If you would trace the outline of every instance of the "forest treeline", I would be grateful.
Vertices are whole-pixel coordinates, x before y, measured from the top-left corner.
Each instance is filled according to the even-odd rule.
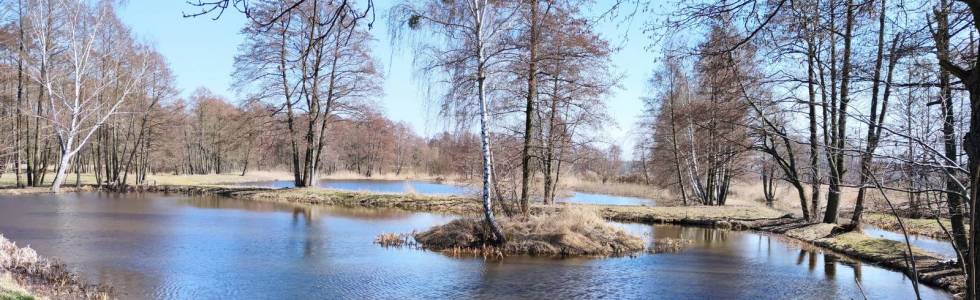
[[[980,108],[980,69],[977,65],[980,1],[792,0],[746,1],[701,1],[678,3],[667,20],[652,22],[648,30],[658,39],[660,64],[650,82],[652,93],[645,101],[647,108],[639,127],[643,137],[635,150],[636,162],[631,170],[652,184],[671,189],[686,204],[724,205],[733,182],[760,182],[764,201],[773,204],[779,188],[789,190],[799,216],[811,222],[841,224],[839,231],[860,230],[864,213],[872,206],[900,217],[950,218],[950,226],[944,227],[958,252],[960,265],[968,276],[967,298],[976,298],[980,263],[976,259],[977,219],[976,204],[980,166]]]
[[[2,157],[5,172],[15,172],[19,184],[38,185],[52,181],[55,191],[69,174],[93,173],[101,184],[144,183],[148,173],[207,174],[266,169],[288,169],[297,187],[312,186],[323,174],[344,169],[364,174],[415,172],[456,175],[480,182],[484,217],[498,244],[506,242],[493,213],[529,215],[531,202],[553,203],[563,175],[645,183],[667,188],[685,205],[726,205],[734,184],[760,182],[765,203],[776,203],[777,189],[790,189],[798,215],[809,222],[842,224],[838,231],[857,230],[872,200],[895,215],[951,219],[949,232],[968,280],[968,298],[976,298],[978,282],[976,201],[980,183],[980,68],[977,64],[980,0],[797,0],[677,1],[672,8],[645,1],[534,0],[530,1],[398,1],[384,13],[390,41],[376,41],[371,31],[380,14],[372,1],[288,0],[215,0],[189,3],[191,17],[218,17],[235,9],[251,21],[240,31],[246,39],[235,58],[235,102],[201,88],[182,100],[164,59],[149,46],[137,42],[115,15],[113,3],[70,0],[7,0],[0,40]],[[622,160],[619,146],[606,144],[603,135],[611,120],[604,107],[621,81],[610,60],[616,44],[596,31],[596,23],[615,19],[645,27],[631,38],[649,37],[658,67],[651,79],[632,160]],[[389,42],[395,50],[411,52],[418,79],[426,85],[427,97],[454,129],[431,137],[419,137],[404,124],[388,120],[377,103],[385,75],[370,50],[375,42]]]
[[[451,130],[428,137],[419,136],[407,123],[391,121],[376,101],[381,95],[382,72],[370,54],[370,42],[375,42],[364,23],[356,20],[330,22],[326,20],[343,7],[333,2],[300,1],[296,8],[274,1],[251,6],[249,17],[272,19],[276,22],[250,22],[242,31],[246,38],[235,59],[234,86],[240,99],[229,99],[202,87],[183,96],[165,59],[149,45],[141,43],[119,19],[112,1],[24,0],[3,2],[4,26],[0,29],[3,75],[0,87],[2,106],[0,145],[0,176],[13,176],[17,186],[57,186],[70,177],[92,176],[99,186],[147,184],[148,174],[189,174],[246,173],[250,170],[291,170],[298,186],[312,185],[320,175],[343,170],[369,176],[409,172],[468,180],[480,177],[480,138],[463,124],[451,123]],[[537,136],[551,140],[547,157],[552,173],[575,171],[584,175],[611,178],[619,163],[607,161],[605,151],[592,142],[554,131],[537,132]],[[521,164],[522,137],[505,126],[494,132],[500,140],[496,164],[511,166]],[[552,127],[570,127],[560,114],[601,115],[601,110],[589,111],[558,100],[535,113],[536,118],[549,120]],[[500,117],[515,115],[509,103],[496,108]],[[558,184],[555,177],[547,190],[553,194]],[[552,91],[572,93],[555,85]],[[575,160],[574,166],[560,164]]]

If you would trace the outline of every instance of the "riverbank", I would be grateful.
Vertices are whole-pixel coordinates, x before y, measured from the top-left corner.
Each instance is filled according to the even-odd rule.
[[[356,192],[316,188],[290,189],[278,189],[216,185],[173,186],[171,185],[141,187],[138,191],[157,192],[174,192],[192,194],[211,194],[259,201],[330,206],[380,208],[393,208],[411,211],[447,213],[468,216],[478,216],[482,210],[481,204],[477,199],[455,196],[436,196]],[[662,207],[560,203],[547,205],[534,203],[531,208],[533,214],[546,214],[569,208],[576,208],[595,211],[603,218],[612,221],[642,223],[665,223],[727,227],[733,226],[733,221],[754,221],[781,218],[788,215],[777,210],[756,206],[672,206]]]
[[[948,241],[950,240],[949,236],[946,231],[952,232],[952,226],[948,218],[914,218],[909,218],[903,217],[901,220],[909,234],[924,236],[936,239]],[[886,230],[895,231],[900,231],[901,227],[898,221],[894,215],[872,212],[863,215],[862,220],[866,223]],[[969,231],[969,219],[965,220],[965,229]]]
[[[872,237],[859,232],[851,232],[840,234],[834,234],[835,225],[820,223],[815,224],[806,222],[800,219],[782,218],[784,219],[752,221],[737,221],[738,226],[753,230],[780,234],[843,254],[890,269],[912,274],[912,269],[908,261],[908,248],[904,242]],[[961,269],[957,268],[952,262],[942,259],[938,255],[921,250],[913,246],[912,250],[919,281],[934,286],[942,288],[955,294],[965,292],[965,278]]]
[[[910,273],[911,269],[904,262],[906,250],[904,243],[880,238],[871,237],[859,232],[831,235],[834,225],[805,223],[782,212],[764,207],[739,205],[719,206],[656,207],[570,204],[560,204],[548,205],[536,204],[531,207],[534,214],[545,215],[569,208],[575,208],[594,211],[603,218],[610,221],[642,223],[665,223],[704,226],[738,230],[754,230],[779,234],[890,269]],[[411,211],[448,213],[469,216],[477,216],[482,208],[477,200],[468,198],[394,194],[378,194],[340,191],[314,188],[277,190],[226,186],[159,186],[156,191],[198,194],[213,194],[251,200],[310,205],[380,208],[395,208]],[[964,279],[961,270],[933,254],[913,248],[920,281],[956,293],[963,293]]]
[[[0,299],[30,299],[39,298],[62,299],[109,299],[111,290],[107,287],[85,284],[78,276],[68,270],[66,266],[51,259],[40,256],[32,249],[28,247],[19,247],[13,242],[0,235]]]
[[[680,204],[680,201],[676,199],[677,197],[672,196],[669,191],[649,185],[634,183],[624,183],[611,181],[603,183],[602,182],[583,180],[572,177],[570,178],[563,178],[562,188],[569,191],[609,195],[640,198],[655,200],[661,205],[668,204]]]
[[[0,299],[8,300],[20,300],[35,299],[35,297],[25,288],[16,282],[13,278],[9,273],[0,274]]]
[[[903,259],[905,251],[904,243],[871,237],[860,233],[853,233],[831,236],[832,225],[822,224],[806,224],[780,211],[764,207],[744,205],[661,207],[572,204],[565,203],[549,205],[536,204],[531,207],[534,215],[551,215],[562,210],[572,208],[595,212],[604,219],[611,221],[638,223],[666,223],[715,227],[725,229],[771,232],[891,269],[908,272]],[[130,187],[132,191],[175,193],[198,195],[218,195],[247,200],[291,204],[305,206],[330,206],[360,208],[395,209],[419,212],[432,212],[479,218],[481,206],[478,200],[464,197],[352,192],[316,188],[294,189],[279,189],[218,185],[158,185]],[[919,279],[926,284],[943,288],[954,293],[962,292],[963,278],[961,271],[932,254],[915,250],[916,264],[920,272]]]
[[[2,187],[0,190],[0,195],[22,195],[37,194],[52,193],[51,188],[49,187],[26,187],[22,188],[10,187]],[[62,192],[82,192],[93,191],[97,189],[93,186],[89,185],[84,185],[77,187],[73,186],[66,186],[62,188]]]

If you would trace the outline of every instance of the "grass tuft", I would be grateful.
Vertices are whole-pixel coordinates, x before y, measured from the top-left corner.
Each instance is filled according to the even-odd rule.
[[[383,233],[378,235],[375,239],[374,243],[386,248],[391,247],[395,247],[410,246],[414,244],[411,234],[384,233]]]
[[[693,245],[693,241],[689,239],[669,238],[654,239],[651,246],[648,250],[649,253],[665,253],[678,252],[689,247]]]
[[[68,270],[64,264],[42,257],[34,250],[29,247],[19,247],[13,242],[0,235],[0,273],[10,275],[22,282],[30,283],[27,288],[32,292],[44,295],[50,295],[54,298],[93,299],[102,299],[107,298],[110,291],[108,287],[83,284],[76,275]],[[0,295],[6,293],[13,297],[30,296],[20,291],[15,290],[12,292],[0,291]]]
[[[592,211],[577,209],[565,209],[554,214],[531,216],[525,220],[514,218],[501,218],[499,222],[508,240],[502,247],[494,246],[491,240],[491,234],[482,219],[474,218],[457,219],[447,224],[434,227],[427,231],[415,234],[416,241],[426,249],[454,253],[469,253],[487,256],[522,255],[551,256],[598,256],[627,255],[643,250],[643,240],[609,224]]]
[[[925,236],[937,239],[945,240],[949,240],[948,236],[945,232],[935,218],[907,218],[903,217],[902,220],[909,234]],[[864,222],[886,230],[901,232],[901,227],[894,215],[882,213],[866,213],[861,217]],[[949,219],[945,218],[940,218],[946,229],[952,231],[952,225]],[[966,220],[966,230],[969,230],[969,220]]]

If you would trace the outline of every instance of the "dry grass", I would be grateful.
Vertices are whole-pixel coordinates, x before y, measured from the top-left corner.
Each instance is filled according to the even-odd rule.
[[[261,181],[288,180],[292,178],[291,174],[285,172],[275,171],[252,171],[243,176],[239,173],[208,174],[198,175],[172,175],[166,174],[148,175],[147,179],[147,183],[153,185],[163,184],[168,185],[182,185],[205,184],[220,184],[241,183]]]
[[[8,188],[16,186],[16,178],[13,173],[5,172],[0,178],[0,187]],[[81,184],[95,184],[95,177],[91,174],[81,174],[79,177]],[[68,174],[63,185],[67,187],[75,185],[76,181],[76,178],[74,174]],[[44,176],[45,181],[44,182],[46,186],[50,185],[55,176],[55,173],[49,173]],[[23,184],[26,184],[26,177],[22,175],[21,180]]]
[[[589,207],[597,209],[604,218],[616,221],[627,222],[656,223],[682,223],[711,225],[720,221],[742,221],[780,218],[786,213],[764,207],[756,206],[738,206],[734,205],[720,206],[689,206],[667,207],[623,206],[577,205],[579,207]]]
[[[195,194],[214,194],[250,200],[320,206],[333,206],[357,208],[387,208],[411,211],[420,211],[457,214],[467,216],[477,216],[482,209],[478,199],[454,196],[433,196],[342,191],[318,188],[285,189],[277,190],[258,188],[227,186],[198,186],[160,186],[157,190]],[[764,220],[783,217],[786,213],[761,206],[677,206],[665,207],[571,204],[546,205],[536,204],[530,208],[535,215],[552,215],[569,208],[593,211],[603,218],[614,221],[650,223],[674,223],[712,225],[719,222]]]
[[[663,238],[653,240],[652,246],[648,249],[648,252],[653,253],[663,253],[678,252],[692,245],[694,241],[687,239]]]
[[[911,274],[911,268],[908,263],[909,249],[904,242],[872,237],[857,231],[842,233],[835,232],[836,224],[810,224],[798,219],[784,219],[754,222],[750,227],[757,230],[778,233],[783,233],[787,236],[839,253],[887,268]],[[963,291],[965,282],[962,270],[949,261],[913,246],[912,251],[918,273],[918,280],[936,287],[940,287],[955,294]]]
[[[9,272],[2,271],[0,274],[0,300],[22,300],[35,299],[28,290],[18,283]]]
[[[74,274],[69,271],[65,265],[40,256],[32,249],[28,247],[20,247],[0,235],[0,271],[8,273],[33,294],[48,296],[53,298],[92,299],[103,299],[108,297],[109,291],[108,287],[89,285],[84,283]]]
[[[753,180],[742,182],[733,182],[730,189],[730,194],[727,203],[734,205],[743,205],[764,206],[765,204],[761,182]],[[776,199],[773,208],[783,212],[792,213],[797,216],[801,216],[800,199],[795,188],[785,182],[777,182]],[[858,192],[856,188],[844,187],[841,192],[841,201],[840,206],[842,213],[850,211],[853,207]],[[868,209],[872,211],[884,211],[887,205],[877,190],[867,193]],[[905,193],[887,191],[888,197],[895,205],[900,206],[908,201]],[[828,193],[828,186],[823,185],[820,192],[821,197],[820,201],[821,209],[826,205],[826,197]],[[811,190],[808,184],[804,186],[807,197],[811,196]]]
[[[271,171],[254,171],[242,176],[238,173],[209,174],[199,175],[181,175],[159,174],[147,176],[147,184],[152,185],[183,185],[206,184],[239,183],[260,181],[283,180],[287,180],[292,178],[290,174],[285,172]],[[0,187],[13,187],[16,183],[16,177],[9,173],[5,173],[0,179]],[[95,175],[82,173],[79,177],[81,184],[89,185],[96,184]],[[75,174],[68,174],[65,180],[64,186],[69,187],[75,185]],[[45,184],[49,186],[55,175],[50,173],[45,176]],[[130,184],[134,184],[135,175],[131,174],[126,177]],[[26,179],[22,178],[22,181],[26,183]]]
[[[792,229],[785,232],[786,235],[795,238],[806,241],[812,241],[830,236],[837,225],[825,223],[820,223],[798,228]]]
[[[919,219],[902,217],[902,221],[909,234],[926,236],[937,239],[949,240],[949,238],[935,218],[923,218]],[[879,213],[866,213],[861,217],[864,222],[886,230],[901,232],[901,227],[894,215]],[[950,220],[946,218],[939,218],[946,230],[952,231]],[[966,221],[966,230],[969,230],[969,220]]]
[[[2,187],[0,190],[0,195],[22,195],[35,194],[52,193],[51,188],[49,187],[28,187],[22,188],[6,187]],[[93,186],[83,185],[83,186],[76,188],[73,186],[62,187],[62,191],[67,192],[77,192],[90,191],[94,190]]]
[[[234,196],[253,200],[320,205],[348,207],[394,208],[412,211],[420,211],[471,214],[480,211],[480,203],[475,199],[453,196],[435,196],[383,193],[354,192],[317,188],[301,188],[303,189],[263,190],[247,191]],[[224,189],[233,190],[232,186]]]
[[[410,246],[414,244],[411,234],[384,233],[382,233],[375,238],[374,243],[380,245],[384,247],[395,247]]]
[[[619,228],[610,225],[593,212],[576,209],[566,209],[554,214],[532,216],[525,220],[502,218],[498,221],[509,241],[496,251],[506,255],[574,256],[596,256],[625,255],[644,250],[642,239],[631,235]],[[491,246],[491,235],[481,219],[463,218],[433,228],[427,231],[416,234],[415,238],[424,248],[437,251],[466,252],[485,254],[492,251]]]
[[[175,175],[162,173],[147,175],[147,184],[154,185],[182,185],[205,184],[225,184],[281,180],[292,180],[293,176],[290,172],[273,170],[248,171],[244,177],[239,171],[217,174],[187,174]],[[413,180],[461,184],[466,182],[455,176],[443,176],[406,172],[396,175],[392,173],[375,175],[369,177],[357,173],[343,171],[323,175],[321,179],[346,180]],[[16,182],[15,176],[9,172],[0,176],[0,186],[13,186]],[[96,184],[94,174],[82,173],[80,177],[81,184]],[[66,177],[65,185],[75,185],[75,174],[70,174]],[[54,173],[50,173],[45,176],[48,185],[54,177]],[[127,178],[130,184],[134,184],[135,175],[131,174]]]
[[[571,190],[581,192],[641,198],[652,199],[658,201],[666,201],[673,198],[668,191],[649,185],[630,183],[609,182],[605,183],[599,182],[581,180],[573,177],[566,178],[562,178],[565,187]]]
[[[459,184],[466,184],[467,181],[455,175],[446,176],[442,175],[435,175],[410,171],[403,172],[399,174],[390,173],[380,174],[374,174],[369,177],[359,173],[347,171],[339,171],[328,174],[324,174],[320,177],[323,179],[340,180],[411,180]]]

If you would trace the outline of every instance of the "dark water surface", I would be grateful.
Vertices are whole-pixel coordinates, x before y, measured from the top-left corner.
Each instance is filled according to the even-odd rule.
[[[421,250],[382,248],[371,243],[376,235],[385,232],[408,232],[447,222],[453,217],[433,214],[357,209],[302,208],[277,204],[208,197],[165,196],[160,194],[126,195],[80,194],[0,197],[0,232],[20,244],[29,244],[44,255],[57,257],[78,270],[86,279],[111,284],[121,298],[213,299],[217,298],[278,299],[478,298],[487,299],[564,298],[695,299],[863,299],[857,280],[871,299],[912,299],[911,283],[899,273],[829,255],[783,239],[761,234],[669,225],[619,224],[647,239],[669,237],[695,240],[693,247],[681,252],[606,259],[559,259],[515,257],[496,262],[475,258],[454,258]],[[923,287],[924,299],[948,299],[950,295],[939,290]]]

